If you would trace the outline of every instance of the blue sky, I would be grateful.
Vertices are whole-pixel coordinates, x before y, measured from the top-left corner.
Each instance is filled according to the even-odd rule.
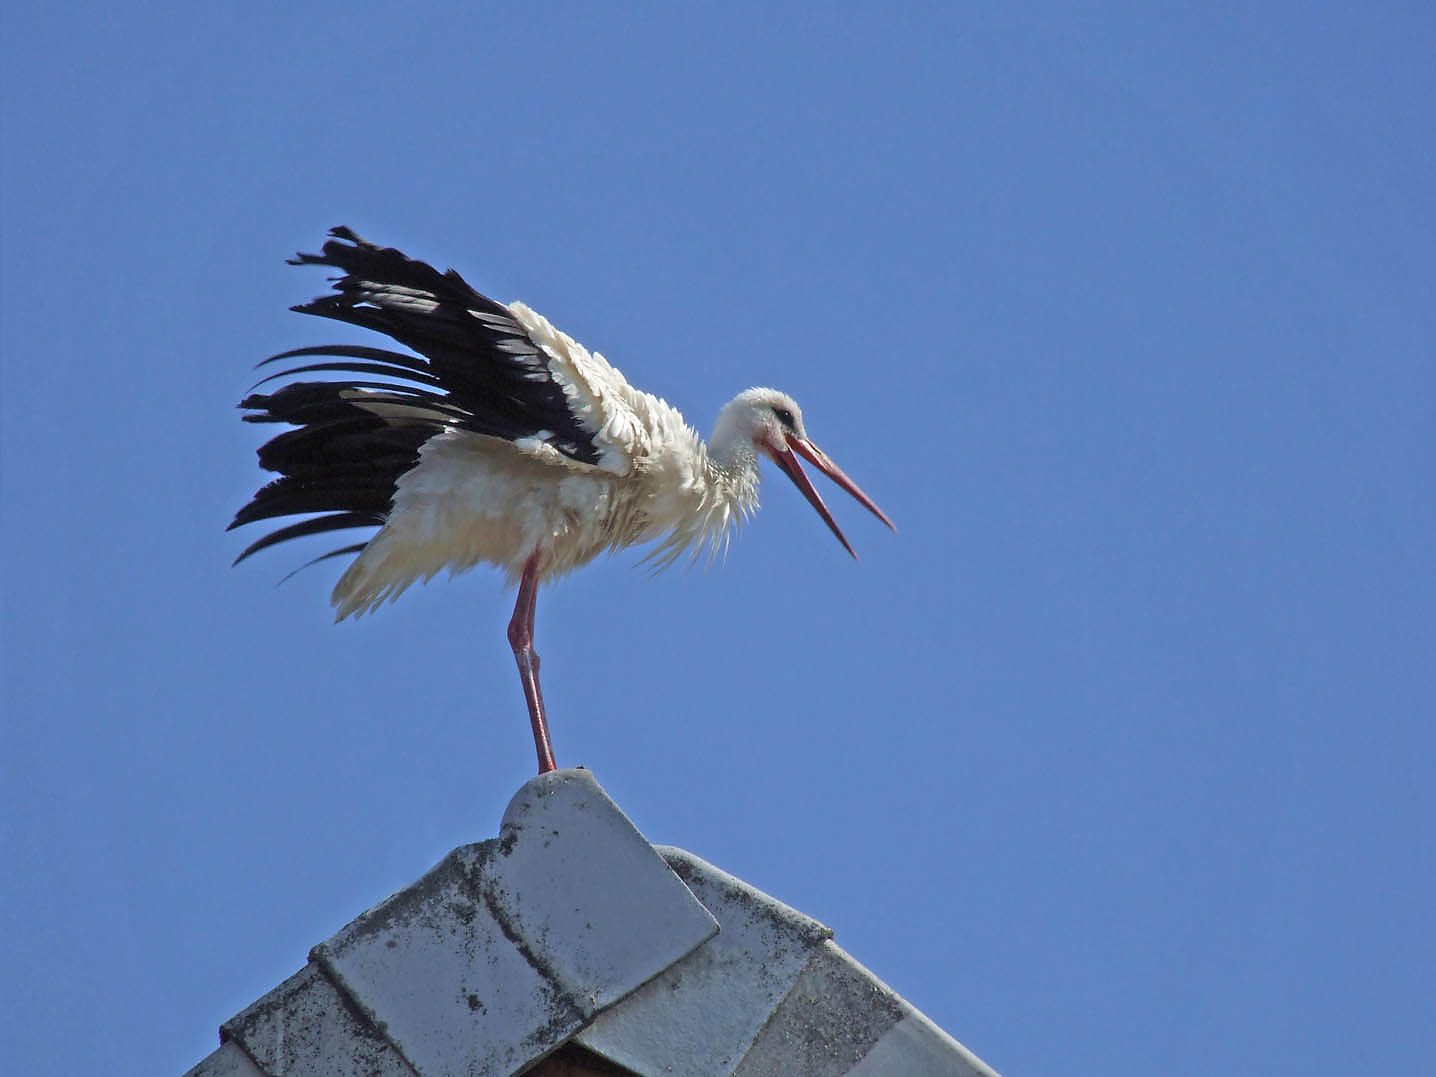
[[[722,569],[648,577],[635,554],[596,563],[539,596],[538,636],[559,764],[588,766],[651,840],[680,845],[833,926],[840,944],[988,1062],[1008,1074],[1283,1073],[1414,1073],[1432,1054],[1436,663],[1436,130],[1432,126],[1436,19],[1429,5],[1194,4],[674,7],[416,3],[6,9],[3,131],[4,985],[0,1060],[15,1073],[180,1073],[214,1047],[217,1025],[301,966],[308,948],[463,844],[488,837],[534,764],[505,632],[512,602],[491,570],[424,587],[360,624],[331,625],[332,562],[274,585],[313,550],[278,548],[230,569],[246,538],[222,529],[262,478],[236,408],[262,356],[347,335],[285,309],[322,291],[324,273],[282,264],[337,223],[461,273],[496,298],[525,300],[707,429],[722,402],[753,383],[793,392],[815,437],[900,525],[895,537],[836,490],[830,502],[863,560],[855,565],[780,474]]]

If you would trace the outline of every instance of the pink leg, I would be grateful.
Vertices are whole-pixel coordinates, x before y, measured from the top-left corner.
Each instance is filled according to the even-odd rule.
[[[550,741],[539,680],[540,659],[533,646],[538,574],[541,552],[537,550],[526,562],[519,586],[514,613],[508,628],[508,637],[514,652],[528,707],[536,746],[540,774],[555,770],[556,766]]]

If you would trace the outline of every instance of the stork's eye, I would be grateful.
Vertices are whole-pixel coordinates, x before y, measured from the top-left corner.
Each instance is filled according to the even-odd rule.
[[[790,430],[794,429],[794,417],[792,413],[789,409],[780,407],[773,407],[772,409],[775,415],[783,426]]]

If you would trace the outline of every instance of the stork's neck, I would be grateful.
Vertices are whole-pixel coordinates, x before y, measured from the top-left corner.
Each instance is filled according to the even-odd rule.
[[[708,479],[713,491],[742,516],[747,516],[758,507],[758,451],[751,439],[724,429],[719,423],[708,443]]]
[[[688,460],[698,468],[687,471],[685,506],[668,518],[669,534],[652,555],[655,564],[662,568],[686,552],[696,560],[723,554],[736,526],[757,509],[759,477],[758,454],[751,437],[743,436],[721,414],[706,447],[691,430],[693,453]]]
[[[744,431],[734,422],[731,408],[725,408],[719,415],[707,447],[707,457],[710,473],[710,481],[741,515],[747,515],[756,509],[758,501],[759,469],[759,454],[751,436]]]

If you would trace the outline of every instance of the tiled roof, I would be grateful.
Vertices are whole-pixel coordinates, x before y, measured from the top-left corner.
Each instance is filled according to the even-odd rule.
[[[505,814],[498,838],[456,849],[421,879],[362,915],[311,951],[307,966],[221,1027],[221,1046],[186,1077],[285,1077],[289,1075],[484,1075],[526,1072],[767,1075],[990,1074],[994,1073],[834,944],[831,930],[681,849],[649,845],[586,770],[564,770],[538,776],[521,787]]]

